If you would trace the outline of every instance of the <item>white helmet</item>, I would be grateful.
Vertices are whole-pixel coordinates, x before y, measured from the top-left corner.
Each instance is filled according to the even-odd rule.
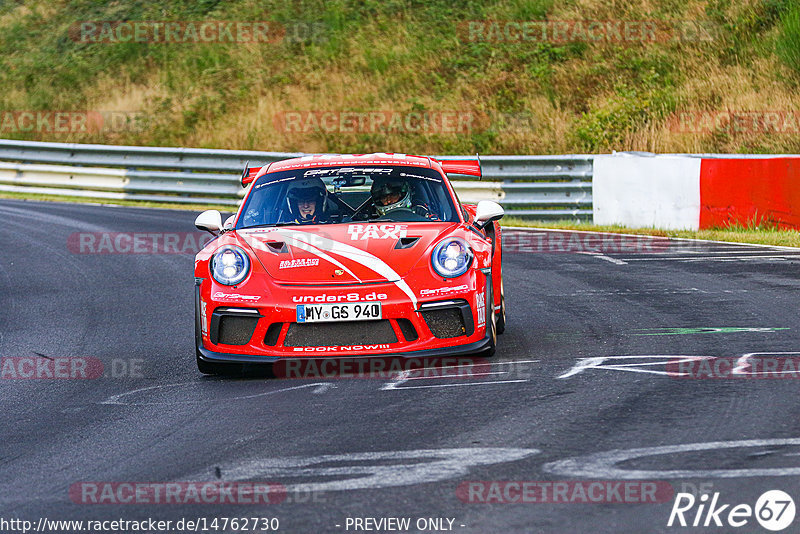
[[[373,183],[371,187],[371,194],[377,213],[382,216],[391,211],[400,208],[411,209],[411,200],[410,189],[406,180],[395,178],[378,178]],[[397,197],[399,199],[391,203],[393,197]]]
[[[328,192],[322,180],[318,178],[299,179],[292,182],[287,191],[287,199],[291,214],[301,222],[310,222],[314,220],[323,212]],[[316,201],[316,206],[313,214],[306,217],[302,217],[298,208],[298,201]]]

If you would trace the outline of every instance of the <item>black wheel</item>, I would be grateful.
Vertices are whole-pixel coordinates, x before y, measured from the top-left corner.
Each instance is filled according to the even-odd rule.
[[[506,317],[504,297],[504,291],[502,279],[501,280],[501,294],[500,313],[496,315],[496,331],[498,335],[503,334],[505,330],[506,321]]]
[[[490,288],[490,292],[488,302],[491,307],[487,312],[488,313],[489,317],[487,317],[487,327],[490,327],[491,336],[490,337],[491,340],[490,345],[481,355],[486,358],[490,358],[494,356],[496,351],[497,336],[498,332],[495,317],[491,303],[493,303],[493,299]],[[491,310],[491,313],[488,312]]]

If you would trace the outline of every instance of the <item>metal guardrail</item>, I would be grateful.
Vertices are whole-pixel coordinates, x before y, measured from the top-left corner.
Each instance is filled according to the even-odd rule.
[[[0,140],[0,191],[10,191],[116,199],[148,200],[155,202],[237,204],[244,190],[240,186],[240,172],[248,160],[253,167],[305,154],[249,151],[53,143],[7,140]],[[592,219],[592,181],[593,155],[566,155],[561,156],[482,156],[483,181],[455,177],[453,183],[462,201],[473,202],[484,199],[496,200],[505,208],[508,215],[532,219]],[[436,156],[440,159],[462,159],[466,156]]]

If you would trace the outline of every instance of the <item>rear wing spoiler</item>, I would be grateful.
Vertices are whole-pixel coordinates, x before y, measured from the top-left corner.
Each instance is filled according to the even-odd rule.
[[[482,177],[482,171],[479,157],[476,156],[476,159],[472,160],[436,160],[441,166],[445,174],[453,174],[474,176],[479,178]]]
[[[480,178],[482,177],[482,171],[479,158],[476,154],[476,159],[472,160],[439,160],[432,158],[429,159],[440,164],[444,173],[449,175],[450,174],[474,176]],[[250,168],[249,163],[247,161],[241,176],[241,184],[244,187],[253,182],[257,175],[261,171],[262,167]]]
[[[249,161],[246,164],[241,176],[241,180],[242,188],[253,182],[255,178],[262,168],[263,167],[258,166],[254,168],[250,168]]]

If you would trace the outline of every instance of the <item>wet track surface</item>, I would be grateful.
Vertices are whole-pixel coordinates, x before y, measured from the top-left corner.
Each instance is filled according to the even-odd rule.
[[[418,518],[452,518],[452,531],[468,533],[521,532],[667,532],[673,493],[659,503],[583,503],[577,496],[565,503],[480,503],[459,491],[469,481],[663,481],[675,492],[703,485],[725,503],[754,505],[760,494],[775,488],[800,498],[800,407],[797,375],[786,373],[769,379],[747,378],[754,360],[800,357],[798,302],[800,291],[800,252],[787,249],[679,241],[616,241],[570,246],[553,232],[509,232],[503,268],[509,320],[495,358],[472,377],[403,376],[368,379],[285,379],[204,377],[195,370],[193,343],[193,254],[80,254],[74,233],[121,232],[162,233],[192,232],[195,213],[4,200],[0,204],[5,229],[0,236],[0,354],[4,358],[0,386],[0,517],[27,519],[165,519],[231,517],[278,517],[281,532],[349,532],[347,518],[410,517],[412,526]],[[283,483],[289,494],[278,504],[91,504],[74,489],[81,482],[185,482],[250,481]],[[22,359],[79,358],[102,362],[103,375],[92,379],[15,379],[9,374]],[[695,379],[670,375],[664,362],[690,357],[688,370],[702,361],[741,363],[738,377]],[[737,532],[765,532],[753,518]]]

